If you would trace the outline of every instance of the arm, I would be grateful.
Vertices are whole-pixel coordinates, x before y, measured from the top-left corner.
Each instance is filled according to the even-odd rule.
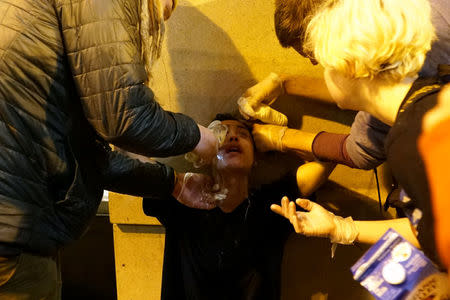
[[[140,39],[138,27],[139,13],[138,1],[115,0],[106,2],[96,1],[81,5],[77,2],[65,1],[57,8],[60,17],[63,37],[69,65],[74,81],[75,91],[83,107],[84,115],[103,139],[126,150],[148,156],[171,156],[191,151],[199,142],[200,132],[196,123],[189,117],[163,110],[155,100],[153,92],[144,84],[147,78],[144,64],[141,58]]]
[[[324,78],[318,78],[310,77],[299,75],[292,75],[282,74],[278,77],[280,77],[283,83],[285,93],[288,95],[299,96],[316,100],[326,103],[330,103],[335,104],[334,100],[329,93]]]
[[[358,231],[358,235],[356,241],[363,243],[373,244],[390,228],[395,230],[407,240],[416,247],[421,248],[415,234],[412,229],[411,224],[407,218],[401,218],[399,219],[386,220],[376,221],[354,221]]]
[[[131,158],[124,154],[116,151],[112,151],[108,153],[108,163],[102,173],[103,185],[105,189],[115,192],[125,194],[156,199],[165,199],[170,196],[174,189],[175,179],[175,172],[171,167],[157,162],[144,162]]]
[[[281,206],[275,205],[271,206],[272,211],[290,220],[296,232],[307,236],[322,237],[328,237],[334,243],[347,244],[351,244],[355,241],[372,244],[374,243],[390,228],[397,230],[403,237],[417,247],[420,246],[413,230],[407,218],[378,221],[353,221],[351,217],[345,219],[330,212],[318,204],[305,199],[297,199],[295,203],[305,210],[305,212],[296,210],[296,204],[285,196],[281,201]]]
[[[278,75],[274,73],[270,73],[266,78],[248,89],[238,100],[239,109],[243,117],[247,119],[257,119],[267,123],[285,126],[288,121],[286,116],[270,107],[271,104],[280,96],[284,94],[306,97],[319,100],[319,101],[329,103],[334,103],[323,78],[315,78],[302,76],[282,75]]]
[[[348,135],[323,132],[317,134],[295,129],[291,129],[283,126],[254,124],[252,132],[256,147],[260,152],[273,151],[290,151],[295,153],[305,160],[310,161],[317,159],[328,162],[339,163],[354,167],[354,165],[347,155],[345,144],[346,139]]]
[[[215,207],[214,194],[212,191],[213,182],[211,177],[202,174],[188,173],[175,174],[174,170],[170,167],[157,162],[153,163],[140,161],[129,157],[119,152],[112,151],[108,153],[108,162],[102,173],[103,185],[105,189],[116,192],[121,193],[148,198],[154,200],[170,201],[171,195],[183,205],[200,209],[211,209]]]
[[[375,127],[367,125],[361,125],[360,111],[352,126],[351,134],[339,134],[326,132],[310,133],[305,131],[274,125],[265,125],[255,124],[252,131],[257,149],[262,152],[275,150],[278,151],[291,151],[296,153],[305,160],[310,161],[316,159],[325,162],[332,162],[346,165],[353,168],[366,169],[374,168],[379,165],[385,160],[384,141],[389,130],[387,125]]]
[[[261,152],[272,151],[292,151],[296,153],[305,160],[313,160],[314,158],[312,154],[312,143],[316,135],[305,131],[288,128],[284,126],[254,124],[253,127],[252,133],[256,148]]]
[[[316,136],[316,134],[308,132],[302,130],[292,129],[288,128],[285,133],[281,140],[282,144],[283,151],[290,151],[294,152],[304,159],[310,161],[315,159],[312,153],[312,148],[313,142]]]
[[[331,173],[335,168],[336,164],[332,163],[314,161],[302,165],[297,169],[296,178],[301,197],[306,197],[310,195],[318,189],[328,178]]]

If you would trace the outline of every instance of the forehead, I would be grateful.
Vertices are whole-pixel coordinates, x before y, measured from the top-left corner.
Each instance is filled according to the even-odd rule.
[[[235,120],[223,120],[225,121],[221,121],[221,123],[228,126],[229,127],[233,127],[237,128],[244,129],[247,131],[249,131],[249,130],[242,122]]]

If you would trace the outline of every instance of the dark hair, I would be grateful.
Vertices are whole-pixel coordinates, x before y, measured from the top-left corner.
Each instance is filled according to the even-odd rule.
[[[220,114],[216,114],[215,118],[213,120],[225,121],[228,120],[233,120],[237,121],[241,123],[248,129],[251,134],[252,130],[252,126],[249,122],[234,114],[226,113],[218,113]]]
[[[326,0],[275,0],[275,7],[274,22],[276,35],[281,45],[286,48],[294,46],[303,51],[303,41],[304,43],[306,29],[311,19],[317,11],[318,9]]]
[[[219,113],[214,117],[213,121],[216,120],[222,121],[229,120],[233,120],[240,121],[240,119],[233,114],[229,113]]]

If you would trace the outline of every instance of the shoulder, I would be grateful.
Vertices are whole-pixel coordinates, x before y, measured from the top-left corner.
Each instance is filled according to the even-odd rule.
[[[351,133],[354,134],[366,132],[368,130],[377,131],[385,133],[387,133],[391,127],[386,124],[382,122],[368,113],[363,111],[359,111],[361,112],[358,112],[353,123],[352,124],[351,129]]]

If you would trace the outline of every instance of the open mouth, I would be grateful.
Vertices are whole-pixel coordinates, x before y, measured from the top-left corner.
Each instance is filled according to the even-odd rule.
[[[225,153],[242,153],[242,149],[238,146],[234,145],[230,146],[229,146],[225,148]]]

